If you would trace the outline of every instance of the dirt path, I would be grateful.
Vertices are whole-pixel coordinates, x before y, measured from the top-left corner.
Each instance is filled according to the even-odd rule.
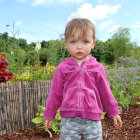
[[[112,124],[112,120],[108,119],[110,118],[106,118],[102,121],[103,127],[103,134],[104,140],[140,140],[140,105],[133,105],[132,107],[131,105],[129,109],[125,109],[123,110],[121,115],[123,122],[123,127],[119,130],[113,127]],[[13,133],[2,135],[4,136],[0,136],[0,140],[58,140],[60,139],[60,135],[59,134],[55,134],[53,138],[50,139],[47,133],[43,131],[41,131],[34,129],[25,129],[27,130],[13,132]]]

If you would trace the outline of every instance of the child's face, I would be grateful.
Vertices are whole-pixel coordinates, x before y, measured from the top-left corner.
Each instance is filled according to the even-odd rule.
[[[80,31],[78,32],[77,32],[72,36],[69,37],[65,43],[66,47],[70,54],[76,61],[81,62],[88,59],[92,48],[94,48],[94,46],[96,42],[97,41],[93,40],[93,33],[91,32],[88,33],[86,37],[82,38],[84,37],[81,37]]]

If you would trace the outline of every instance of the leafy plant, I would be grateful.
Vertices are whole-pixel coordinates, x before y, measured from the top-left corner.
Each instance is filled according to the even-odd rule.
[[[125,88],[121,86],[121,84],[116,81],[114,81],[116,80],[112,78],[108,79],[110,80],[111,86],[112,91],[117,101],[118,101],[119,107],[121,109],[125,107],[128,107],[131,102],[131,100],[127,97],[125,95]]]
[[[7,65],[8,61],[7,60],[3,58],[4,54],[0,54],[0,82],[6,82],[7,80],[12,79],[12,73],[11,72],[7,72],[8,66]]]
[[[41,129],[47,131],[49,134],[51,138],[52,136],[52,131],[48,130],[50,129],[45,129],[44,125],[44,121],[45,121],[43,117],[44,115],[44,113],[45,107],[41,106],[40,105],[39,112],[36,113],[36,117],[32,119],[32,123],[34,123],[38,129]],[[60,123],[61,119],[60,112],[58,109],[54,120],[53,121],[52,129],[55,133],[60,132]]]
[[[44,80],[51,80],[53,78],[54,72],[56,68],[57,67],[51,66],[48,64],[44,67],[42,67],[37,65],[31,66],[27,66],[22,68],[21,74],[14,74],[14,78],[10,81],[29,81]]]

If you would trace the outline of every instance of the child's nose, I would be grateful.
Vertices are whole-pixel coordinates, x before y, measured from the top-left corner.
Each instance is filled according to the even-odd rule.
[[[82,43],[80,42],[77,43],[77,48],[80,49],[78,48],[82,48]]]

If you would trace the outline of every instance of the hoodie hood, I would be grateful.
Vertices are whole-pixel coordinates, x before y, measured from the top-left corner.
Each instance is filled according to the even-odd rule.
[[[102,66],[102,64],[101,64],[97,61],[95,57],[91,57],[87,60],[83,61],[80,66],[78,64],[76,60],[71,57],[70,58],[66,58],[63,62],[60,63],[58,67],[62,67],[62,72],[66,73],[64,72],[67,71],[73,71],[77,69],[77,70],[83,68],[83,69],[87,69],[89,71],[100,71],[100,70]]]

